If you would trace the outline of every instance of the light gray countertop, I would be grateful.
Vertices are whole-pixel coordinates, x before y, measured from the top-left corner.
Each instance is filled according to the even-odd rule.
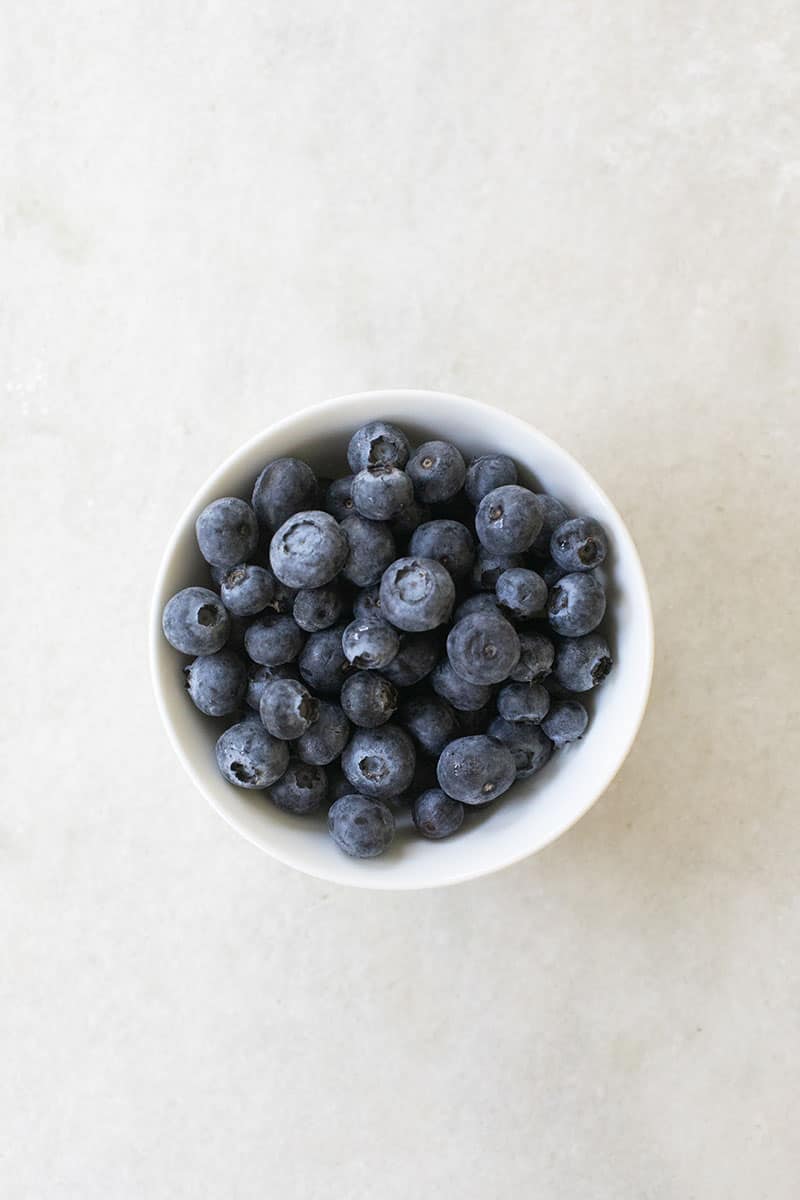
[[[2,417],[0,445],[3,545],[0,801],[0,1190],[5,1200],[254,1200],[265,1196],[319,1199],[796,1200],[800,965],[798,713],[798,494],[800,274],[800,18],[790,3],[641,5],[381,3],[12,4],[2,17]],[[379,386],[426,386],[475,396],[525,416],[580,457],[619,506],[638,542],[654,594],[658,655],[651,707],[632,755],[609,792],[575,829],[537,857],[490,879],[438,893],[369,896],[318,883],[279,866],[235,836],[192,789],[159,727],[146,668],[146,612],[164,540],[189,497],[224,455],[279,415],[328,396]]]

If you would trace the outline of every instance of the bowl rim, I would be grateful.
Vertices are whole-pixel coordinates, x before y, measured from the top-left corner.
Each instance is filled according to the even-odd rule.
[[[369,890],[410,891],[449,886],[488,876],[515,865],[545,848],[571,829],[606,792],[626,761],[642,725],[651,693],[655,656],[655,631],[651,597],[638,549],[621,513],[589,471],[564,447],[529,421],[490,404],[454,393],[428,389],[386,388],[344,394],[297,409],[258,431],[227,456],[198,487],[176,521],[160,559],[150,601],[148,654],[151,678],[159,715],[175,754],[194,785],[212,807],[239,835],[275,860],[325,882]],[[532,434],[568,460],[577,477],[600,496],[616,518],[628,542],[629,566],[637,577],[638,591],[643,601],[642,617],[647,659],[639,710],[619,751],[615,766],[599,778],[586,803],[573,812],[566,821],[532,848],[525,848],[504,858],[497,866],[466,868],[436,879],[407,880],[367,873],[361,879],[355,871],[352,878],[312,868],[300,855],[284,852],[262,842],[229,811],[220,805],[206,786],[204,775],[187,753],[168,708],[159,662],[163,637],[161,625],[163,587],[178,545],[194,522],[196,511],[206,493],[266,438],[286,430],[300,420],[313,419],[346,404],[399,402],[413,397],[415,401],[456,402],[490,414],[502,412],[505,421],[518,426],[522,437]]]

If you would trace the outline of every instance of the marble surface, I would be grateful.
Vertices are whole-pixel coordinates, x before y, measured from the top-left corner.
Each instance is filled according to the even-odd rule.
[[[800,1162],[794,1116],[800,1052],[798,721],[796,705],[800,274],[800,18],[789,2],[676,4],[309,3],[101,4],[10,0],[0,19],[2,246],[0,485],[3,548],[0,803],[0,1190],[5,1200],[196,1200],[546,1197],[573,1200],[795,1200]],[[659,651],[651,706],[635,750],[608,794],[572,832],[534,859],[479,883],[427,894],[364,896],[284,870],[236,837],[191,789],[157,722],[146,665],[146,607],[163,544],[184,503],[219,460],[276,415],[336,393],[404,384],[464,392],[525,415],[581,458],[618,503],[638,541],[652,585]]]

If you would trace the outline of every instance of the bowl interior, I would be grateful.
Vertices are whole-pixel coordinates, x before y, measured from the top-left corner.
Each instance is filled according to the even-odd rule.
[[[244,836],[281,861],[324,879],[372,888],[416,888],[451,883],[485,874],[512,863],[546,845],[576,821],[602,793],[625,758],[643,716],[649,690],[653,653],[652,619],[646,584],[635,547],[618,512],[584,469],[560,447],[520,419],[466,398],[429,392],[387,391],[361,394],[330,401],[287,418],[252,439],[221,466],[197,494],[179,522],[167,548],[155,590],[151,620],[151,657],[157,700],[171,740],[188,773],[213,806]],[[466,456],[495,451],[507,453],[518,463],[524,481],[561,499],[572,511],[594,515],[607,528],[612,546],[606,573],[610,609],[604,625],[616,663],[609,680],[587,698],[591,719],[586,736],[578,744],[554,755],[543,772],[514,786],[512,792],[490,809],[470,815],[458,835],[441,843],[399,835],[388,853],[375,860],[354,861],[338,851],[327,834],[323,816],[301,819],[279,812],[264,795],[232,787],[217,772],[213,744],[227,722],[208,719],[191,706],[183,687],[182,668],[188,660],[169,647],[160,631],[160,614],[167,599],[182,587],[208,582],[208,570],[195,544],[194,522],[202,507],[220,495],[237,495],[249,500],[255,478],[268,459],[291,454],[307,460],[319,474],[336,477],[347,472],[345,450],[354,429],[379,416],[401,425],[414,443],[441,436],[454,441]]]

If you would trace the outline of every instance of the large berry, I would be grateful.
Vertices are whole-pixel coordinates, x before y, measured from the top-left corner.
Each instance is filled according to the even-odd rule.
[[[530,619],[544,608],[547,601],[547,585],[538,573],[524,568],[512,568],[502,573],[496,583],[496,596],[499,604],[518,620]]]
[[[393,659],[382,668],[383,673],[395,686],[404,688],[416,685],[432,671],[439,657],[441,650],[441,639],[437,631],[401,634],[399,650]]]
[[[550,693],[540,684],[526,684],[512,681],[502,687],[497,698],[498,713],[506,720],[514,723],[519,722],[535,724],[541,723],[547,714],[550,706]]]
[[[441,753],[445,746],[459,734],[459,723],[452,706],[439,696],[430,694],[421,694],[410,698],[401,707],[398,718],[401,724],[411,735],[416,743],[425,754],[436,757]]]
[[[298,674],[296,663],[283,664],[273,667],[251,663],[248,672],[247,688],[245,697],[247,705],[258,712],[263,693],[267,686],[275,679],[292,678],[296,679]]]
[[[229,612],[237,616],[252,616],[258,614],[271,605],[275,597],[276,581],[270,570],[258,565],[241,563],[231,569],[223,576],[220,586],[221,598]]]
[[[531,547],[531,551],[536,556],[546,558],[550,553],[550,540],[555,529],[561,524],[569,519],[569,513],[565,506],[556,498],[544,493],[537,493],[537,499],[542,520],[542,526]]]
[[[606,609],[606,598],[603,586],[593,573],[576,572],[564,576],[551,590],[548,603],[548,619],[552,628],[561,636],[578,637],[591,633],[601,623]]]
[[[435,692],[459,711],[481,710],[491,699],[491,689],[490,685],[471,683],[455,672],[449,660],[445,658],[434,667],[430,674],[431,685]]]
[[[393,838],[395,825],[393,814],[386,804],[380,800],[370,799],[358,794],[340,796],[331,807],[328,814],[328,828],[331,836],[338,847],[352,857],[363,858],[374,857],[384,852],[389,846]]]
[[[388,665],[397,655],[400,644],[400,636],[394,628],[381,619],[374,617],[370,619],[357,619],[351,622],[344,631],[342,638],[343,651],[346,657],[355,667],[363,669],[381,669]]]
[[[476,532],[481,543],[491,553],[498,555],[509,555],[520,554],[528,549],[541,530],[542,518],[536,495],[526,488],[516,485],[506,485],[490,492],[483,498],[477,511],[475,521]]]
[[[605,560],[608,550],[608,541],[603,527],[593,518],[581,516],[564,522],[555,529],[550,539],[550,553],[555,562],[569,572],[579,572],[592,570]]]
[[[286,770],[289,760],[289,751],[286,743],[272,737],[258,721],[252,720],[242,721],[226,730],[216,742],[216,757],[218,766],[222,774],[229,782],[246,789],[263,789],[274,783]]]
[[[340,705],[330,701],[318,700],[318,718],[296,741],[296,753],[302,761],[318,765],[326,765],[338,758],[346,745],[350,735],[350,725]]]
[[[314,473],[307,463],[295,458],[280,458],[268,463],[257,478],[252,497],[252,504],[260,522],[271,532],[277,529],[291,516],[301,511],[315,508],[318,500],[318,485]]]
[[[278,666],[296,659],[303,646],[306,637],[292,617],[274,613],[264,613],[251,623],[245,633],[245,646],[250,659],[259,664],[269,666]]]
[[[372,729],[386,723],[396,711],[398,703],[397,689],[385,678],[375,671],[358,671],[346,679],[342,688],[340,700],[342,708],[351,722],[359,727]]]
[[[458,738],[449,744],[442,753],[437,764],[437,775],[440,786],[451,798],[470,805],[494,800],[508,790],[514,780],[515,774],[514,758],[505,746],[485,735]]]
[[[327,488],[325,500],[325,509],[339,521],[343,520],[354,512],[354,505],[351,492],[354,475],[348,475],[333,481]]]
[[[206,655],[214,653],[222,648],[228,638],[230,629],[230,618],[218,595],[208,589],[197,587],[189,587],[177,593],[166,604],[162,618],[162,629],[167,640],[176,650],[188,655]]]
[[[296,759],[291,759],[285,772],[280,779],[271,786],[270,795],[273,802],[279,809],[297,815],[306,815],[316,811],[326,798],[327,788],[327,778],[323,767],[306,763]]]
[[[409,441],[403,431],[386,421],[373,421],[362,427],[353,435],[348,446],[347,457],[351,471],[355,474],[370,467],[385,465],[403,468],[407,462],[410,451]]]
[[[595,632],[582,637],[565,639],[557,647],[553,671],[558,682],[568,691],[577,692],[587,691],[603,682],[611,670],[613,663],[608,644],[602,636]]]
[[[464,679],[473,684],[489,685],[501,682],[507,678],[517,663],[520,655],[519,639],[512,625],[498,613],[475,613],[463,618],[452,627],[447,639],[447,654],[454,671]]]
[[[394,466],[382,465],[367,468],[356,475],[353,480],[351,495],[356,509],[362,516],[375,521],[386,521],[398,516],[403,509],[413,501],[413,487],[409,476],[402,470]]]
[[[565,700],[555,700],[542,724],[542,729],[551,740],[557,749],[580,738],[584,733],[588,723],[588,715],[585,708],[577,701]]]
[[[234,497],[225,497],[212,502],[202,510],[196,521],[196,533],[198,545],[201,553],[208,563],[218,567],[231,567],[248,560],[258,545],[258,525],[255,512],[246,502]]]
[[[474,458],[466,469],[465,491],[473,507],[477,508],[484,497],[490,492],[500,487],[517,483],[517,469],[512,459],[502,454],[489,454]]]
[[[341,594],[335,586],[327,585],[319,588],[299,590],[294,599],[293,614],[296,623],[306,632],[313,633],[329,627],[337,622],[342,614],[343,602]]]
[[[348,543],[348,554],[342,569],[342,574],[345,579],[360,588],[367,588],[379,584],[382,573],[395,558],[395,543],[390,526],[384,523],[371,520],[355,512],[340,523]]]
[[[434,629],[448,619],[452,611],[455,595],[455,589],[451,576],[437,560],[411,556],[396,560],[383,574],[380,587],[381,606],[384,617],[399,629],[412,632]]]
[[[513,758],[517,779],[527,778],[542,768],[548,760],[553,748],[550,740],[538,725],[522,722],[510,722],[498,716],[489,726],[489,736],[508,748]]]
[[[538,633],[523,631],[519,633],[520,655],[518,662],[510,673],[510,678],[515,681],[526,683],[538,683],[545,679],[551,672],[555,655],[554,645],[549,639]]]
[[[377,799],[387,799],[402,794],[409,786],[413,778],[416,758],[412,740],[404,730],[393,724],[386,724],[374,729],[356,729],[342,755],[342,767],[353,788],[366,796]]]
[[[349,554],[348,539],[337,521],[331,515],[320,510],[298,512],[287,519],[274,535],[270,545],[270,565],[277,578],[288,586],[295,588],[317,588],[329,583],[343,567]]]
[[[438,787],[424,792],[414,801],[412,813],[414,824],[419,832],[425,837],[437,840],[451,835],[459,830],[464,818],[464,808],[460,801],[452,799]]]
[[[319,711],[319,703],[302,683],[295,679],[286,678],[272,680],[263,691],[259,708],[261,719],[266,729],[275,737],[285,740],[292,740],[298,738],[316,721]]]
[[[338,695],[346,676],[352,669],[343,652],[342,645],[343,626],[337,625],[310,635],[299,657],[299,667],[301,676],[314,692],[333,696]]]
[[[451,442],[435,440],[422,444],[407,464],[407,473],[411,477],[416,498],[423,503],[428,504],[441,502],[451,499],[462,488],[465,479],[466,469],[462,455]]]
[[[410,554],[439,561],[448,571],[455,581],[470,574],[475,556],[475,548],[471,532],[457,520],[442,519],[427,522],[417,527],[412,536],[409,545]]]
[[[247,671],[243,660],[231,650],[223,649],[211,655],[197,657],[184,670],[187,691],[196,707],[202,712],[211,716],[222,716],[233,712],[243,700],[247,686]]]

